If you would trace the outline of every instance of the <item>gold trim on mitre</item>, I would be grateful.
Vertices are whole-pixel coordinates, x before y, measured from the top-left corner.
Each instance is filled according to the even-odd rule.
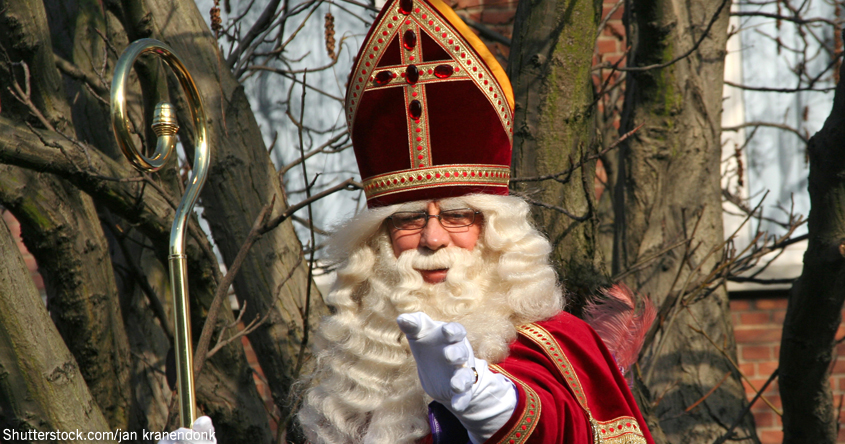
[[[447,186],[494,186],[507,188],[510,177],[510,167],[500,165],[489,165],[468,164],[464,165],[444,165],[411,169],[374,176],[365,180],[363,184],[366,197],[370,199],[399,192]]]

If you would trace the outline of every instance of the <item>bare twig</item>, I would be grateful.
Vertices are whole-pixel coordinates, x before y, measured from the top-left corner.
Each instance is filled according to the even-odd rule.
[[[511,39],[508,38],[490,28],[484,24],[475,20],[474,20],[465,14],[461,14],[461,18],[472,28],[479,32],[480,36],[488,40],[499,43],[509,47],[511,46]]]
[[[65,74],[74,79],[82,82],[93,90],[95,96],[96,96],[101,100],[106,100],[101,97],[109,95],[109,88],[105,87],[97,78],[87,73],[69,61],[54,53],[54,58],[57,68]]]
[[[12,86],[6,88],[19,102],[27,107],[32,115],[36,117],[46,129],[55,132],[57,131],[52,124],[46,118],[31,100],[31,78],[29,68],[26,62],[22,61],[12,63],[13,66],[21,66],[24,72],[24,77],[25,87],[22,88],[13,75],[11,80]]]
[[[734,422],[722,436],[713,443],[716,444],[722,444],[733,436],[733,430],[741,423],[743,419],[750,411],[755,402],[762,397],[762,394],[766,389],[777,377],[779,372],[779,368],[775,370],[749,403],[745,407],[742,412],[738,416]]]
[[[237,48],[229,54],[226,60],[229,70],[233,69],[242,53],[262,34],[272,25],[273,19],[282,0],[270,0],[261,15],[243,38],[239,39]]]
[[[308,342],[310,334],[310,327],[309,322],[311,302],[311,295],[313,283],[314,255],[315,236],[313,228],[310,231],[310,243],[312,247],[310,255],[306,288],[306,295],[304,307],[300,312],[303,325],[303,334],[293,374],[294,380],[299,377],[304,361],[305,352]],[[311,198],[310,190],[313,183],[308,183],[307,164],[304,160],[305,154],[303,135],[303,128],[299,125],[299,144],[300,156],[303,160],[300,164],[302,168],[303,179],[306,183],[306,200]],[[304,119],[304,115],[306,90],[303,86],[301,97],[300,122]],[[291,409],[280,426],[286,429],[292,417],[295,410]],[[313,213],[311,204],[307,204],[309,220],[313,220]],[[305,83],[307,72],[303,75],[303,83]]]
[[[308,220],[302,218],[292,214],[291,219],[294,221],[304,226],[310,230],[314,230],[318,234],[329,237],[330,233],[322,229],[315,226]]]
[[[658,320],[648,333],[646,339],[648,343],[658,330],[663,329],[664,333],[657,345],[656,349],[653,355],[657,357],[666,341],[667,334],[677,317],[678,310],[676,308],[679,302],[683,297],[688,282],[693,273],[691,272],[687,275],[687,279],[678,294],[673,297],[671,293],[678,281],[682,273],[685,264],[687,264],[692,250],[692,242],[698,229],[703,213],[702,212],[696,221],[691,234],[687,237],[683,259],[677,271],[670,287],[670,296],[665,299],[657,318]],[[656,367],[653,362],[646,373],[644,380],[646,384],[650,383],[652,375]],[[665,328],[663,326],[665,317],[668,317],[669,321]]]
[[[742,17],[763,17],[775,19],[781,21],[788,21],[799,25],[803,25],[819,23],[824,23],[836,27],[842,26],[834,20],[826,19],[822,17],[815,17],[806,19],[797,14],[792,16],[765,12],[761,11],[743,11],[733,11],[729,14],[733,16]]]
[[[334,136],[317,148],[310,151],[303,156],[302,156],[280,168],[278,173],[280,177],[284,175],[289,170],[305,160],[317,154],[324,152],[346,136],[348,136],[348,129]],[[343,147],[341,148],[336,148],[333,152],[338,152],[347,147]],[[295,122],[296,126],[301,128],[301,124]]]
[[[688,407],[684,411],[685,414],[691,411],[699,405],[715,392],[726,380],[727,378],[732,372],[728,370],[723,376],[721,380],[715,385],[703,396]]]
[[[128,263],[135,281],[138,283],[142,291],[146,296],[152,310],[160,325],[171,344],[173,343],[174,335],[163,305],[160,299],[142,271],[140,267],[136,264],[125,243],[128,236],[117,224],[104,223],[112,232],[119,246],[124,257]]]
[[[781,129],[792,133],[799,137],[804,144],[809,143],[809,139],[806,135],[801,133],[798,129],[788,125],[769,122],[755,121],[750,122],[745,122],[739,125],[726,127],[722,127],[722,131],[737,131],[744,128],[751,127],[768,127]]]
[[[598,39],[610,19],[617,10],[624,4],[625,0],[618,0],[617,2],[605,16],[598,25],[595,37],[595,39]]]
[[[262,236],[261,229],[272,211],[275,201],[275,196],[270,203],[262,208],[255,220],[252,227],[233,262],[223,279],[219,284],[206,318],[194,355],[194,373],[197,378],[208,356],[208,349],[212,333],[214,329],[222,302],[226,299],[229,287],[232,283],[253,244]]]
[[[224,340],[224,335],[227,330],[230,329],[236,328],[242,321],[243,316],[246,311],[247,302],[245,299],[238,316],[235,321],[223,327],[220,332],[215,346],[207,352],[206,359],[210,358],[220,350],[229,344],[251,333],[264,323],[270,317],[270,310],[263,316],[257,316],[247,325],[242,329]]]
[[[255,65],[247,66],[247,70],[260,71],[268,71],[276,73],[281,75],[291,80],[296,83],[303,84],[307,88],[312,90],[318,93],[342,103],[343,102],[342,98],[331,94],[313,86],[308,84],[305,84],[294,76],[290,74],[288,74],[286,70],[283,70],[266,66]]]
[[[636,263],[611,278],[611,281],[617,282],[623,279],[629,275],[643,268],[656,259],[660,258],[666,253],[688,242],[690,239],[683,239],[671,244],[655,253],[638,260]]]
[[[758,390],[755,386],[739,367],[730,355],[711,338],[703,329],[697,328],[691,325],[687,325],[690,329],[704,336],[723,356],[734,368],[751,388],[751,389],[761,395],[759,397],[779,416],[783,416],[783,412],[776,407],[766,398],[761,394],[761,390]],[[700,324],[693,314],[690,312],[691,316],[696,323]]]
[[[578,222],[583,222],[587,220],[592,216],[589,210],[584,216],[578,216],[561,207],[533,199],[525,193],[513,190],[510,190],[511,194],[514,195],[519,196],[530,204],[541,207],[553,210],[565,215]]]
[[[833,91],[836,86],[832,86],[823,88],[814,88],[813,86],[790,88],[781,88],[763,87],[744,85],[725,80],[724,84],[744,90],[765,92],[786,93],[793,93],[806,91],[825,92]]]
[[[102,40],[106,46],[106,47],[112,54],[115,58],[119,58],[121,51],[119,51],[114,47],[109,38],[99,29],[95,28],[94,30]]]
[[[342,190],[364,189],[362,185],[350,178],[335,186],[313,195],[311,197],[290,206],[281,214],[267,223],[262,229],[262,233],[266,233],[268,231],[273,229],[299,210],[308,205],[329,195]]]
[[[303,335],[294,372],[294,378],[298,378],[304,363],[304,355],[307,345],[310,333],[309,318],[311,299],[311,295],[313,284],[313,271],[315,248],[315,231],[309,229],[311,250],[309,261],[305,305],[302,315],[303,329]],[[305,152],[303,136],[303,129],[300,125],[298,133],[300,156],[304,160],[300,163],[302,170],[303,178],[306,182],[306,199],[311,199],[311,189],[313,182],[309,184],[307,181],[308,176],[305,158]],[[300,112],[300,123],[304,118],[304,111],[305,105],[306,89],[302,88]],[[313,209],[310,203],[307,205],[308,213],[308,219],[313,221]],[[303,84],[306,84],[307,72],[303,76]]]

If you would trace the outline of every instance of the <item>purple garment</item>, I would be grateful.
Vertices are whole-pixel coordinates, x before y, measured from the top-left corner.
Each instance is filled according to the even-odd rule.
[[[440,403],[434,401],[429,404],[429,411],[428,416],[433,440],[433,444],[469,444],[469,439],[467,431],[456,417]]]
[[[455,416],[448,409],[438,402],[434,401],[429,404],[429,410],[428,417],[431,430],[433,444],[471,444],[468,434],[465,428]]]

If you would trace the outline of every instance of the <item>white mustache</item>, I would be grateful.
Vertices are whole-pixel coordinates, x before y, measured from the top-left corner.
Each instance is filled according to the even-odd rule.
[[[471,260],[471,251],[457,247],[447,247],[435,251],[429,254],[426,254],[414,249],[403,252],[400,256],[400,261],[405,262],[409,262],[413,269],[422,270],[432,270],[447,269],[451,268],[460,261],[467,261]]]

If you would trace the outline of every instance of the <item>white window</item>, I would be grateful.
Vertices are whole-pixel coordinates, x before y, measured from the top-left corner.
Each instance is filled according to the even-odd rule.
[[[812,0],[791,8],[784,2],[741,2],[733,5],[730,32],[736,32],[729,41],[726,62],[722,125],[724,129],[739,128],[735,131],[723,131],[723,187],[745,200],[751,208],[761,203],[763,219],[753,219],[740,229],[743,216],[725,215],[726,237],[739,229],[736,241],[738,251],[753,240],[759,230],[778,236],[786,234],[790,211],[806,220],[810,207],[807,185],[809,169],[806,157],[806,140],[821,128],[831,109],[833,97],[834,28],[830,22],[835,19],[835,8],[822,0]],[[806,249],[806,241],[792,244],[764,270],[754,277],[760,266],[743,275],[759,279],[784,281],[773,285],[750,282],[730,282],[728,288],[732,291],[790,288],[792,284],[783,280],[797,278],[801,274],[803,254]],[[725,202],[726,213],[741,214],[736,205]],[[792,234],[793,238],[807,233],[805,223]],[[800,27],[789,17],[799,17],[810,21]],[[740,89],[730,84],[748,87]],[[737,161],[737,148],[741,165]]]

